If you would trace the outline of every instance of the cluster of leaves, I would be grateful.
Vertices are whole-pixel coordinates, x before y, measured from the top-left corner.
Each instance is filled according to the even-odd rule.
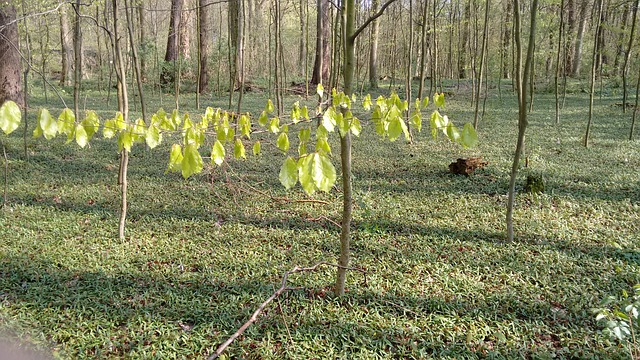
[[[277,136],[275,144],[285,155],[290,151],[289,128],[295,125],[299,126],[297,156],[287,156],[279,173],[280,182],[289,190],[299,182],[306,193],[311,194],[318,190],[329,192],[336,180],[336,170],[331,160],[332,152],[329,142],[329,134],[337,131],[343,138],[348,132],[358,137],[362,131],[362,124],[352,111],[352,104],[356,103],[356,96],[348,96],[333,89],[330,104],[324,111],[320,106],[316,111],[320,120],[316,126],[312,124],[308,109],[296,102],[293,106],[287,123],[281,124],[281,117],[275,116],[273,103],[269,99],[257,122],[259,126],[254,129],[249,113],[237,114],[209,107],[199,121],[193,121],[187,113],[182,115],[175,109],[170,115],[161,109],[153,115],[148,124],[142,118],[129,123],[119,111],[112,119],[105,121],[102,127],[103,138],[117,138],[118,150],[130,152],[135,143],[145,143],[150,148],[155,148],[163,141],[163,134],[180,134],[183,142],[172,144],[167,172],[180,172],[186,178],[203,171],[203,159],[199,151],[207,137],[215,139],[211,149],[211,164],[220,165],[225,161],[227,144],[232,144],[234,158],[246,159],[245,141],[250,141],[252,133],[261,132],[272,133]],[[400,99],[394,92],[387,98],[381,96],[373,103],[369,94],[363,99],[362,106],[367,112],[373,108],[372,117],[377,134],[394,142],[403,134],[408,141],[411,137],[403,114],[408,114],[413,127],[419,132],[422,127],[422,110],[428,106],[430,98],[416,99],[413,110],[409,112],[409,103]],[[100,120],[95,112],[87,111],[84,119],[78,122],[72,110],[64,109],[56,119],[45,109],[41,109],[38,114],[37,126],[33,137],[53,138],[59,134],[66,134],[68,143],[75,140],[80,147],[85,147],[100,128]],[[467,123],[461,133],[439,110],[445,107],[444,94],[435,94],[433,98],[437,108],[431,115],[431,128],[434,139],[440,129],[452,141],[459,143],[464,147],[474,146],[477,142],[477,136],[472,126]],[[15,103],[9,102],[3,105],[0,115],[0,124],[6,134],[16,129],[20,121],[20,110]],[[253,143],[253,154],[259,156],[261,149],[260,141]],[[324,90],[320,85],[317,90],[321,104],[324,96]],[[316,138],[312,148],[312,132]]]
[[[626,291],[623,290],[621,299],[614,296],[609,296],[601,303],[602,307],[592,310],[596,315],[596,321],[603,322],[605,327],[603,333],[624,343],[632,340],[634,348],[637,348],[634,335],[638,327],[637,321],[640,314],[640,284],[636,284],[633,288],[633,295],[629,295]]]

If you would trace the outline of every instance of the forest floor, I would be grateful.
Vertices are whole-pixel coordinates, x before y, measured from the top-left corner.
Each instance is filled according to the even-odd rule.
[[[228,350],[228,357],[257,359],[484,358],[629,358],[626,349],[604,334],[592,311],[609,295],[619,296],[640,281],[640,145],[627,140],[632,113],[622,114],[619,89],[606,88],[604,99],[596,98],[590,148],[582,147],[589,97],[577,87],[567,97],[560,124],[555,124],[553,93],[537,93],[527,135],[528,167],[519,171],[515,217],[516,242],[505,242],[505,210],[509,175],[516,137],[517,104],[505,85],[501,100],[494,89],[479,127],[480,146],[466,151],[441,136],[434,142],[427,125],[414,143],[380,141],[371,124],[365,124],[362,136],[354,140],[353,163],[355,203],[351,265],[366,270],[366,279],[358,272],[349,273],[346,296],[337,298],[332,293],[335,268],[291,275],[290,286]],[[28,159],[23,155],[21,128],[8,137],[8,205],[0,215],[0,332],[23,345],[60,358],[130,358],[145,359],[204,358],[229,337],[280,284],[282,274],[297,265],[310,266],[319,261],[335,262],[339,253],[340,185],[331,192],[306,196],[299,186],[287,192],[278,182],[278,172],[284,157],[275,147],[263,146],[263,155],[243,161],[231,160],[220,168],[206,163],[204,172],[185,180],[177,173],[164,174],[169,158],[169,141],[152,151],[136,144],[130,156],[128,237],[123,241],[117,239],[119,205],[117,144],[98,135],[85,150],[63,138],[28,140]],[[468,93],[459,93],[452,84],[445,112],[459,126],[474,120]],[[481,156],[490,164],[468,177],[448,174],[448,163],[465,156]],[[98,110],[102,120],[114,115],[115,99],[107,106],[105,92],[87,91],[86,109]],[[522,191],[527,174],[542,175],[546,193],[534,195]],[[254,91],[245,95],[245,109],[259,115],[268,94]],[[196,115],[193,94],[186,94],[180,109]],[[202,98],[204,105],[226,107],[226,98]],[[160,107],[160,95],[148,94],[151,112]],[[35,106],[45,106],[41,88],[32,97]],[[47,106],[56,117],[60,101],[51,97]],[[339,168],[337,139],[332,137],[334,164]],[[172,110],[173,96],[163,95],[163,108]],[[289,95],[287,105],[301,99]]]

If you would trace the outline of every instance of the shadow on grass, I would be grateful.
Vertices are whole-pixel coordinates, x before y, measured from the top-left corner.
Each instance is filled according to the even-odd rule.
[[[51,347],[60,348],[76,356],[103,357],[124,357],[150,350],[169,339],[180,338],[179,344],[190,351],[187,355],[202,357],[209,353],[247,320],[256,307],[273,292],[273,284],[266,284],[256,280],[223,279],[201,273],[207,269],[175,269],[164,276],[145,271],[145,266],[164,266],[168,264],[145,264],[139,273],[74,271],[33,257],[11,258],[0,258],[0,297],[7,308],[28,308],[36,313],[38,327],[33,331],[45,333]],[[479,301],[424,296],[380,294],[365,288],[359,288],[342,298],[333,298],[330,294],[318,296],[320,289],[297,289],[285,295],[287,300],[281,311],[276,304],[271,304],[253,327],[230,348],[231,356],[251,353],[267,337],[279,337],[285,343],[288,329],[281,316],[294,317],[288,320],[293,341],[313,341],[341,356],[366,353],[399,358],[434,356],[438,357],[449,356],[469,358],[505,358],[559,355],[616,357],[615,353],[601,353],[592,348],[582,349],[578,345],[565,343],[551,330],[536,332],[542,322],[546,329],[575,328],[569,318],[557,318],[548,303],[508,296],[489,296]],[[525,328],[526,342],[508,339],[511,326]],[[395,321],[376,322],[366,318],[369,312]],[[481,320],[489,328],[472,330],[464,327]],[[317,310],[312,317],[298,315],[311,307]],[[185,276],[185,272],[199,273],[190,277]],[[418,326],[407,327],[405,323],[414,323]],[[274,352],[283,351],[276,345]],[[527,325],[534,329],[527,333]]]

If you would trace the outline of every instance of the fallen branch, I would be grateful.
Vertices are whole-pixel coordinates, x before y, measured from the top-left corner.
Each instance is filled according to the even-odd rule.
[[[220,345],[214,353],[208,357],[208,360],[212,360],[218,358],[232,342],[236,340],[250,325],[257,321],[258,317],[264,310],[268,304],[278,297],[285,291],[292,289],[287,287],[287,282],[289,275],[300,272],[314,271],[322,265],[324,265],[361,272],[364,276],[364,282],[367,283],[366,274],[364,270],[356,268],[346,267],[326,262],[320,262],[310,267],[300,267],[296,266],[292,269],[284,273],[281,283],[281,287],[276,290],[269,298],[262,303],[252,315],[247,322],[246,322],[228,339],[224,343]]]

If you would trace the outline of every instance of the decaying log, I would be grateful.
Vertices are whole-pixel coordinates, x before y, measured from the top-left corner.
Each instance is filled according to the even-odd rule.
[[[452,162],[449,166],[449,169],[451,173],[464,175],[468,176],[476,170],[476,169],[481,168],[488,164],[488,162],[482,160],[482,157],[473,157],[469,158],[458,158],[456,162]]]

